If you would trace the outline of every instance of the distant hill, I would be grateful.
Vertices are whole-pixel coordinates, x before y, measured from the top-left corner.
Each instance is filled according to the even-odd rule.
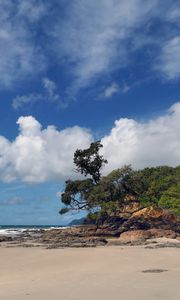
[[[79,219],[75,219],[71,221],[68,225],[69,226],[74,226],[83,224],[83,223],[85,219],[86,218],[81,218]]]

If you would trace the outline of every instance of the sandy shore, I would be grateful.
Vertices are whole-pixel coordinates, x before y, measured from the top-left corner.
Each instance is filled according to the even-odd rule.
[[[39,248],[0,248],[0,299],[5,300],[39,299],[48,300],[97,300],[95,299],[112,300],[120,299],[127,300],[161,300],[180,300],[180,249],[173,248],[155,249],[144,249],[144,247],[110,247],[106,247],[79,249],[62,249],[50,250]],[[164,271],[159,273],[157,269]]]

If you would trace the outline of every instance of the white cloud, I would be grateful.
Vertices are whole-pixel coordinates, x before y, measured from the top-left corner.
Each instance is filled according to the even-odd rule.
[[[54,126],[49,126],[43,130],[40,123],[31,116],[28,117],[20,117],[17,122],[19,126],[19,134],[13,142],[0,135],[0,180],[7,182],[16,180],[31,183],[44,182],[50,180],[64,180],[70,177],[75,177],[78,175],[74,172],[73,159],[74,151],[78,148],[82,149],[88,147],[93,138],[91,132],[77,126],[61,130],[57,130]],[[165,115],[148,121],[143,123],[132,119],[122,118],[116,121],[110,133],[102,138],[103,147],[102,152],[108,163],[104,170],[104,174],[115,168],[121,167],[125,164],[131,164],[136,168],[142,168],[147,166],[166,165],[178,165],[180,161],[180,101],[171,107]]]
[[[43,78],[42,83],[47,95],[48,100],[59,103],[60,104],[62,104],[62,101],[60,96],[57,91],[57,86],[55,82],[46,77],[47,78]]]
[[[165,16],[168,21],[178,23],[176,24],[180,23],[180,11],[179,0],[176,0],[172,2],[171,0],[169,2],[168,10],[167,8]]]
[[[68,87],[68,92],[72,97],[81,89],[97,83],[104,78],[111,78],[113,71],[122,70],[122,74],[126,76],[123,70],[129,66],[134,64],[134,60],[140,65],[152,71],[158,72],[160,78],[165,75],[167,79],[173,79],[179,77],[179,66],[180,62],[179,53],[179,43],[178,38],[180,21],[179,17],[180,13],[179,5],[179,1],[173,1],[167,0],[162,4],[160,0],[145,1],[141,0],[110,0],[88,1],[77,0],[68,4],[64,12],[64,18],[57,19],[54,25],[50,30],[50,34],[53,38],[52,47],[61,64],[67,69],[72,78],[72,86]],[[107,90],[107,97],[111,97],[111,92],[115,91],[114,86],[111,90]],[[140,50],[140,56],[136,55]],[[137,62],[137,57],[141,58]]]
[[[19,126],[19,134],[13,142],[12,142],[1,136],[0,139],[0,176],[1,180],[8,182],[16,180],[27,182],[43,182],[49,180],[64,179],[74,174],[73,155],[74,151],[78,148],[87,147],[91,141],[91,135],[87,130],[77,126],[59,131],[53,126],[49,126],[45,129],[43,129],[40,123],[36,119],[31,116],[27,117],[20,117],[17,122]]]
[[[180,101],[170,108],[167,114],[158,118],[143,123],[130,119],[123,118],[119,120],[117,120],[109,135],[105,136],[102,140],[104,147],[102,151],[109,163],[106,168],[105,172],[109,172],[111,170],[122,166],[125,164],[132,164],[136,168],[142,168],[147,166],[168,165],[176,166],[180,164],[180,121]]]
[[[160,57],[159,58],[156,66],[155,69],[161,72],[166,78],[166,79],[170,79],[170,80],[179,78],[180,76],[180,36],[177,36],[169,40],[163,45]]]
[[[35,43],[34,38],[34,34],[31,30],[31,28],[28,23],[30,19],[36,21],[43,15],[43,9],[45,13],[45,5],[42,9],[42,2],[38,1],[32,1],[31,4],[28,4],[29,1],[24,1],[2,0],[0,3],[0,87],[2,88],[12,86],[13,84],[23,80],[27,78],[35,77],[38,73],[43,71],[45,67],[45,59],[39,47]]]
[[[13,99],[12,104],[12,105],[15,110],[17,110],[23,107],[24,106],[25,106],[33,104],[38,101],[43,100],[43,95],[41,94],[31,93],[33,94],[24,95],[20,96],[17,96]]]
[[[113,71],[122,69],[132,63],[134,58],[132,54],[148,45],[162,49],[162,54],[158,60],[159,70],[169,78],[179,77],[178,67],[175,67],[176,61],[179,67],[179,45],[177,34],[177,28],[173,27],[175,24],[179,26],[179,18],[180,12],[178,0],[174,2],[167,0],[162,7],[160,0],[153,0],[149,1],[139,0],[111,0],[71,1],[67,4],[63,2],[63,13],[57,1],[30,0],[0,0],[0,88],[9,87],[26,79],[30,80],[35,78],[47,68],[57,64],[57,69],[64,73],[72,81],[65,91],[65,95],[72,96],[81,88],[86,87],[103,76],[110,76]],[[167,25],[162,27],[162,36],[156,37],[151,31],[146,29],[154,26],[154,17]],[[57,98],[58,94],[54,94],[54,99]],[[152,64],[156,58],[152,57]],[[60,101],[62,106],[65,104]]]
[[[130,89],[130,87],[125,83],[124,82],[122,86],[120,86],[116,83],[114,81],[113,83],[105,88],[102,94],[102,96],[106,98],[110,98],[115,94],[119,93],[119,92],[123,93],[127,93]]]
[[[42,79],[42,84],[44,91],[41,93],[33,93],[26,95],[16,96],[12,101],[12,105],[15,110],[21,109],[21,108],[25,106],[32,105],[35,103],[39,101],[45,100],[49,101],[54,102],[58,105],[56,106],[65,107],[65,103],[63,103],[63,102],[57,90],[58,90],[55,82],[46,77]]]
[[[70,71],[74,76],[76,80],[74,84],[74,89],[78,89],[86,86],[99,75],[106,74],[117,68],[121,68],[127,65],[128,61],[129,46],[128,39],[132,37],[137,27],[148,21],[157,5],[157,0],[146,2],[142,0],[127,0],[115,1],[103,0],[95,1],[97,0],[85,1],[78,0],[68,5],[68,10],[66,13],[66,18],[60,19],[55,25],[51,33],[55,41],[54,46],[55,50],[61,61],[68,63],[71,66]]]
[[[103,95],[105,98],[110,98],[115,94],[119,92],[119,87],[117,83],[113,83],[105,89]]]
[[[38,0],[30,0],[32,1],[24,0],[20,0],[17,5],[18,9],[18,16],[24,17],[28,18],[29,21],[33,23],[38,21],[42,19],[41,18],[47,15],[47,7],[44,3],[44,1]]]
[[[51,80],[48,78],[43,78],[42,83],[44,87],[47,91],[48,94],[50,98],[54,97],[54,94],[57,88],[55,82]]]

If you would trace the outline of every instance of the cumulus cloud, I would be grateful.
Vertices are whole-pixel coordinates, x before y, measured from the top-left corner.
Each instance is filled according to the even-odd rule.
[[[17,180],[31,183],[36,182],[43,182],[49,180],[64,179],[74,174],[73,157],[73,153],[77,148],[86,147],[88,146],[92,138],[90,133],[86,130],[77,126],[59,131],[53,126],[49,126],[43,130],[41,124],[34,118],[31,116],[26,117],[20,117],[17,122],[19,126],[19,134],[13,142],[11,142],[4,137],[0,137],[0,179],[6,182]]]
[[[171,107],[165,115],[155,119],[153,119],[143,123],[130,119],[123,118],[116,121],[109,135],[105,136],[102,140],[104,147],[102,151],[109,163],[106,167],[106,173],[125,164],[132,164],[133,167],[137,168],[141,168],[149,166],[166,165],[170,165],[175,166],[180,164],[180,121],[180,101]]]
[[[170,79],[170,80],[179,78],[180,76],[180,36],[176,36],[166,42],[165,43],[162,48],[161,55],[158,60],[156,68],[158,70],[167,78],[165,79]]]
[[[50,180],[64,180],[70,177],[75,177],[78,175],[74,172],[73,159],[74,151],[78,148],[82,149],[88,147],[93,140],[92,134],[87,130],[77,126],[60,130],[56,129],[53,125],[43,129],[40,123],[31,116],[26,117],[20,117],[17,122],[19,129],[19,134],[13,142],[0,135],[0,179],[5,182],[10,182],[16,180],[31,183],[44,182]],[[108,161],[108,165],[104,168],[104,174],[106,174],[115,168],[121,167],[125,164],[131,164],[136,168],[141,168],[149,166],[166,165],[170,165],[174,166],[179,165],[180,159],[180,101],[171,107],[165,115],[145,122],[139,122],[132,119],[122,118],[116,121],[110,133],[102,138],[102,142],[103,146],[102,153]]]

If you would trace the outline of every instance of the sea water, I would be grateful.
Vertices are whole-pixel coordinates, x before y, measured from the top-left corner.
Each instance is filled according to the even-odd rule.
[[[0,236],[13,236],[11,237],[18,235],[22,235],[24,231],[25,232],[29,232],[30,233],[37,232],[43,229],[46,230],[63,228],[67,228],[66,227],[59,225],[0,225]]]

